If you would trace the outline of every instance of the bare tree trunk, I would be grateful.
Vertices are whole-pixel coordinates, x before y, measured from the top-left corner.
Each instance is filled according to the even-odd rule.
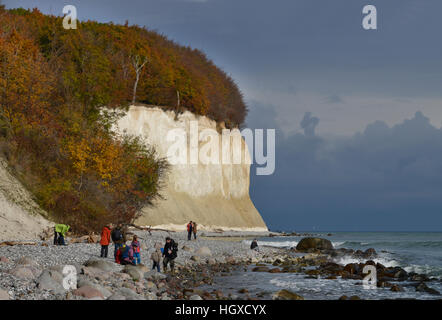
[[[176,90],[177,96],[177,109],[179,112],[180,106],[180,94],[178,90]]]
[[[135,82],[134,84],[133,91],[132,104],[134,104],[136,100],[136,96],[137,88],[141,73],[145,65],[148,61],[146,57],[143,57],[143,61],[142,62],[140,56],[136,55],[137,56],[132,57],[132,63],[135,70],[136,76]]]

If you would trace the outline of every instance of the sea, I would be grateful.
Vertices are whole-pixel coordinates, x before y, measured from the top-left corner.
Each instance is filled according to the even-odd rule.
[[[433,295],[423,292],[417,292],[411,282],[397,282],[404,288],[405,292],[393,292],[386,288],[377,288],[373,286],[364,286],[360,280],[353,280],[343,279],[329,280],[324,278],[310,279],[305,274],[289,273],[275,273],[251,272],[252,265],[248,271],[236,271],[230,275],[216,278],[214,284],[224,292],[234,295],[238,295],[238,290],[246,287],[251,297],[258,294],[264,298],[270,299],[273,293],[282,289],[288,289],[302,296],[307,300],[335,300],[343,295],[350,296],[356,295],[362,299],[442,299],[442,296]],[[365,250],[372,247],[378,252],[378,257],[373,260],[382,264],[387,267],[400,266],[408,272],[414,272],[427,275],[434,280],[426,283],[429,287],[437,290],[442,293],[442,232],[330,232],[319,233],[315,232],[315,236],[329,239],[333,244],[335,248],[347,248]],[[263,246],[268,246],[290,248],[295,247],[302,237],[264,237],[258,239],[258,245]],[[336,259],[336,263],[343,264],[366,261],[348,257]],[[252,240],[242,240],[248,244]]]

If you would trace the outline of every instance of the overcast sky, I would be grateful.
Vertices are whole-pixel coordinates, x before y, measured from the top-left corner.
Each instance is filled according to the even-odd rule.
[[[79,18],[135,24],[155,29],[180,43],[201,49],[218,65],[235,79],[244,93],[250,112],[247,123],[251,128],[277,128],[277,165],[274,177],[252,177],[251,196],[270,228],[341,230],[442,230],[442,151],[441,147],[442,103],[442,49],[440,15],[442,4],[441,0],[274,0],[68,0],[15,1],[3,0],[7,7],[37,7],[44,12],[60,15],[65,4],[72,4],[77,7]],[[368,4],[376,5],[378,13],[378,30],[363,30],[362,25],[362,7]],[[317,118],[314,128],[315,135],[305,135],[301,124],[306,112],[311,112],[311,118]],[[374,218],[365,224],[362,217]]]

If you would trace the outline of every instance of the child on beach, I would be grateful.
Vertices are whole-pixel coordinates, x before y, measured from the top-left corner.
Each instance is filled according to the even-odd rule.
[[[135,234],[133,237],[133,240],[131,244],[131,245],[133,252],[133,260],[135,265],[139,264],[141,263],[140,250],[140,241],[139,243],[138,238]]]
[[[160,271],[160,263],[162,255],[161,246],[161,244],[157,243],[155,245],[155,250],[151,255],[151,260],[153,261],[152,270],[153,270],[156,268],[159,273]]]

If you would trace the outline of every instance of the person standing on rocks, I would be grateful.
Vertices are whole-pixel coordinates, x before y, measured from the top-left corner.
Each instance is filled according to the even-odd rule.
[[[166,241],[164,248],[163,257],[164,257],[163,262],[163,271],[166,272],[167,270],[167,265],[170,264],[170,268],[172,273],[174,272],[174,259],[177,257],[178,245],[174,240],[167,236]]]
[[[122,225],[120,224],[118,224],[116,228],[112,230],[111,237],[114,244],[114,258],[116,259],[118,250],[125,242],[125,241],[122,229]]]
[[[54,245],[66,245],[65,242],[65,237],[66,233],[70,230],[70,226],[68,225],[60,224],[56,224],[54,228]]]
[[[194,222],[192,224],[192,230],[194,237],[195,241],[196,240],[197,228],[197,224],[198,223]]]
[[[133,256],[135,265],[139,264],[141,263],[140,248],[140,243],[138,240],[138,239],[137,235],[134,235],[133,238],[131,245],[133,252]]]
[[[251,247],[249,247],[253,250],[255,250],[259,252],[259,247],[257,241],[257,239],[254,239],[251,244]]]
[[[191,220],[187,225],[188,239],[190,242],[192,233],[193,227],[193,223]]]
[[[153,270],[156,268],[159,273],[160,271],[160,263],[162,255],[161,249],[161,245],[158,243],[156,243],[155,246],[155,250],[151,255],[151,260],[153,261],[152,270]]]
[[[111,225],[106,225],[108,226],[104,226],[101,233],[101,238],[100,242],[101,248],[101,253],[100,257],[105,258],[109,257],[108,256],[108,247],[110,243],[111,237]]]

